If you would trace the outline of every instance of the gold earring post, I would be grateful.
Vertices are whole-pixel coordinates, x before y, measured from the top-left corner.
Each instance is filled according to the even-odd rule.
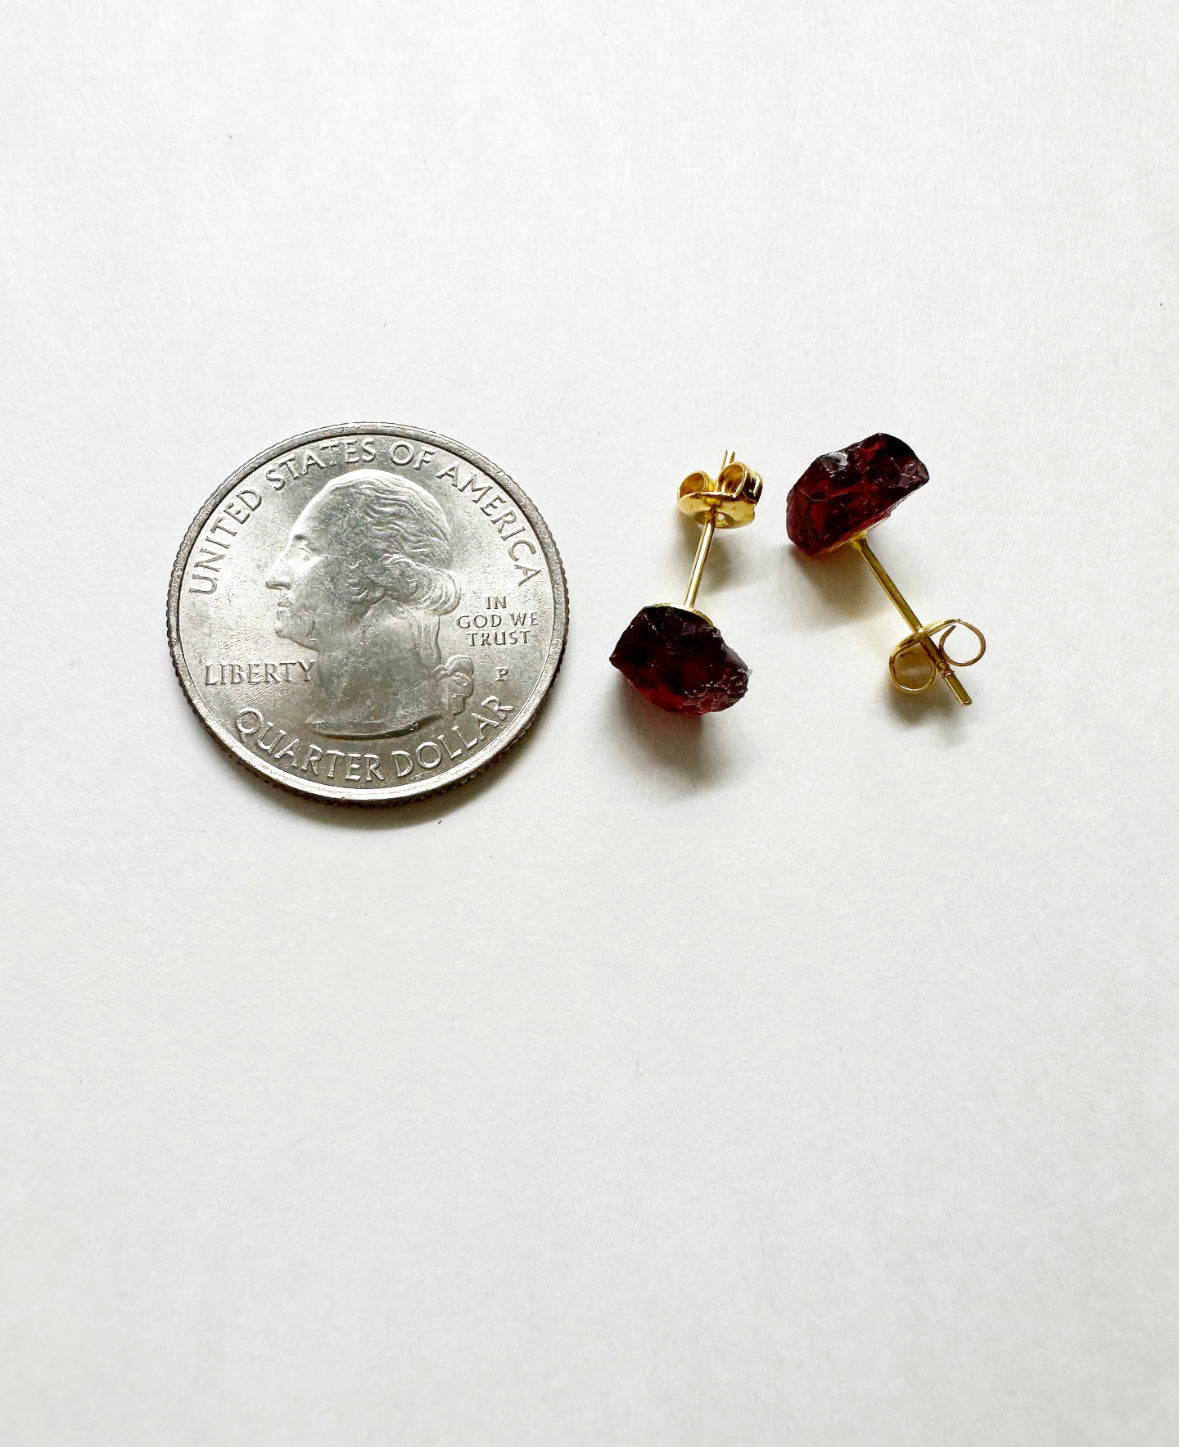
[[[678,494],[678,507],[703,528],[694,559],[683,607],[694,611],[705,564],[717,529],[740,527],[752,522],[762,487],[761,478],[736,460],[735,453],[726,451],[716,480],[701,472],[692,474],[681,483]]]
[[[691,574],[683,605],[687,609],[694,609],[697,596],[704,569],[716,528],[716,512],[711,510],[703,527],[694,560]]]
[[[868,564],[880,585],[913,631],[894,649],[889,661],[890,674],[894,685],[906,692],[920,692],[931,686],[940,674],[960,705],[970,705],[972,700],[951,667],[952,661],[959,667],[971,666],[981,658],[986,648],[985,639],[978,629],[960,619],[951,619],[927,626],[923,625],[868,544],[866,535],[862,533],[848,540]],[[946,639],[955,627],[961,627],[973,634],[980,646],[974,657],[964,660],[951,660],[945,651]],[[897,664],[918,649],[927,659],[930,671],[928,677],[916,686],[901,682]]]
[[[706,513],[701,535],[693,562],[692,570],[683,606],[689,610],[694,608],[704,568],[716,530],[717,520],[717,509],[711,506]],[[722,462],[721,473],[729,462],[731,454],[726,450]]]

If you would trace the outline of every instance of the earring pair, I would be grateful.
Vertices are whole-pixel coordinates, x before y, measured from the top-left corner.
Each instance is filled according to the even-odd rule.
[[[961,705],[972,701],[953,670],[974,665],[985,653],[985,638],[977,628],[955,617],[924,626],[868,544],[867,534],[908,495],[929,481],[928,470],[909,446],[891,435],[878,433],[846,448],[818,457],[789,491],[787,502],[787,533],[792,543],[807,555],[818,558],[850,545],[861,555],[912,631],[891,651],[888,667],[892,684],[905,693],[923,693],[941,677]],[[727,453],[716,480],[702,472],[693,473],[679,485],[677,506],[703,528],[683,605],[657,604],[642,608],[620,637],[609,661],[652,703],[669,712],[697,715],[729,708],[745,695],[750,671],[708,618],[694,606],[715,532],[751,524],[762,493],[762,479]],[[971,634],[978,648],[970,658],[952,658],[946,644],[956,627]]]

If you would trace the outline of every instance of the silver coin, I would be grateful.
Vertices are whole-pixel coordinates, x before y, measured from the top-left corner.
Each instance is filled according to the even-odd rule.
[[[194,709],[216,739],[240,761],[275,784],[330,801],[372,803],[417,800],[470,779],[519,740],[533,721],[559,668],[567,634],[567,590],[560,558],[544,519],[514,481],[486,459],[455,441],[411,427],[360,424],[299,434],[258,455],[232,474],[199,511],[177,555],[168,595],[168,633],[176,673]]]

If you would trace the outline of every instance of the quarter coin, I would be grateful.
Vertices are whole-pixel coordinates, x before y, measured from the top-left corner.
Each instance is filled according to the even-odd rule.
[[[246,462],[208,500],[188,530],[173,566],[168,603],[168,640],[179,681],[206,728],[235,758],[276,785],[333,802],[388,803],[423,798],[471,778],[517,742],[535,719],[559,667],[567,634],[568,600],[562,563],[544,518],[516,483],[486,458],[455,441],[413,427],[359,424],[312,431],[289,439]]]

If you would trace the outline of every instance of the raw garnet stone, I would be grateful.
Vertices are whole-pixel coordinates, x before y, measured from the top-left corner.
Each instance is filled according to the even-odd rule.
[[[813,555],[828,552],[884,519],[904,497],[929,481],[928,470],[908,445],[892,435],[877,433],[845,449],[818,457],[791,489],[787,502],[787,531],[791,541],[805,553]]]
[[[743,660],[728,647],[719,631],[702,615],[676,605],[653,605],[642,609],[626,627],[609,660],[651,703],[669,712],[694,715],[726,709],[745,696],[750,672]]]

